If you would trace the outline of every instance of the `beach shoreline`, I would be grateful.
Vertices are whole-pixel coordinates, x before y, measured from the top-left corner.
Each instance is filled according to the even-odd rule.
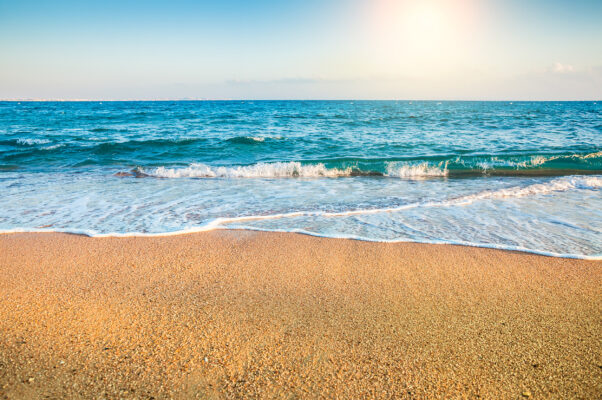
[[[0,230],[0,235],[11,234],[60,234],[81,236],[91,238],[154,238],[190,235],[220,230],[233,231],[271,233],[302,235],[324,239],[348,240],[371,243],[400,244],[415,244],[431,246],[436,246],[440,245],[488,249],[547,257],[596,261],[602,261],[602,254],[596,254],[588,255],[580,254],[560,253],[517,246],[487,243],[477,243],[447,240],[424,241],[420,240],[388,240],[370,239],[353,235],[335,235],[321,234],[300,229],[292,230],[278,230],[254,228],[229,228],[223,225],[223,220],[218,219],[208,224],[195,228],[157,233],[137,232],[125,232],[98,233],[93,231],[72,229],[58,230],[52,230],[50,225],[32,229],[22,228]],[[248,217],[239,217],[243,220]],[[247,218],[252,220],[254,217]]]
[[[550,257],[512,251],[439,244],[361,242],[356,240],[322,238],[300,234],[233,230],[216,230],[175,236],[98,238],[62,233],[5,233],[0,238],[0,398],[60,397],[65,398],[200,398],[273,397],[478,398],[596,398],[602,391],[602,262]]]

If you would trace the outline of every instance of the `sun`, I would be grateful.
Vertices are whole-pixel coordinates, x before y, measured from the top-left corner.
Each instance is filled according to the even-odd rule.
[[[406,34],[411,35],[415,35],[419,37],[423,40],[433,40],[440,36],[445,30],[446,20],[446,16],[443,12],[442,8],[432,1],[422,1],[411,5],[407,10],[405,15],[400,16],[399,20],[401,26],[405,28]]]
[[[392,65],[407,64],[412,64],[416,69],[429,68],[440,59],[457,57],[453,53],[461,53],[465,42],[467,29],[471,15],[470,11],[472,0],[374,0],[371,4],[372,8],[369,13],[370,37],[370,45],[379,58]]]
[[[377,34],[387,42],[416,43],[434,42],[438,39],[443,39],[448,30],[452,15],[448,2],[440,0],[377,0],[375,18],[373,22]]]

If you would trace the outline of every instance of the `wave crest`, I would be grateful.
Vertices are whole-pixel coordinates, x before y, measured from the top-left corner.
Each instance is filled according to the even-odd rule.
[[[284,139],[280,136],[237,136],[224,140],[227,142],[235,144],[248,144],[252,145],[262,143],[266,141],[279,140]]]
[[[304,165],[299,162],[277,162],[275,163],[260,163],[246,166],[226,167],[215,167],[204,164],[191,164],[190,166],[182,168],[170,168],[160,167],[150,170],[139,168],[136,171],[139,175],[163,178],[274,178],[297,177],[330,177],[349,176],[353,173],[350,168],[341,170],[336,168],[329,169],[323,164],[308,164]]]
[[[451,177],[490,176],[549,176],[594,175],[602,174],[602,152],[580,155],[576,154],[566,155],[498,156],[465,156],[408,160],[366,159],[357,158],[308,161],[265,162],[243,166],[213,166],[201,163],[195,163],[185,167],[162,167],[147,169],[140,167],[133,171],[133,175],[166,178],[283,178],[306,177],[382,176],[405,179],[421,179]]]
[[[402,164],[398,162],[389,162],[386,167],[386,176],[396,177],[410,179],[420,179],[432,177],[443,177],[448,176],[447,162],[436,164],[438,165],[430,165],[426,162],[414,165]]]
[[[18,138],[20,139],[17,139],[16,143],[22,145],[32,146],[40,144],[47,144],[51,142],[50,140],[46,139],[23,138]]]

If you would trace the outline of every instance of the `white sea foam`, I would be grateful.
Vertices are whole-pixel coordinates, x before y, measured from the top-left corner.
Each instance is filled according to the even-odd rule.
[[[482,192],[476,194],[465,196],[452,200],[455,204],[459,204],[470,203],[477,200],[511,198],[515,198],[534,195],[543,195],[555,192],[567,191],[577,189],[600,189],[602,186],[602,178],[596,177],[587,177],[575,176],[556,179],[550,181],[546,183],[533,184],[525,187],[514,187]]]
[[[217,218],[200,228],[194,229],[209,230],[224,226],[232,223],[257,220],[271,220],[275,219],[314,216],[325,217],[339,217],[396,212],[419,207],[439,207],[462,206],[470,204],[476,201],[493,199],[516,198],[533,195],[541,195],[577,189],[596,190],[602,188],[602,178],[596,177],[571,177],[552,180],[548,183],[536,184],[523,187],[514,187],[482,192],[441,201],[417,202],[394,207],[370,209],[360,209],[337,212],[311,211],[298,211],[287,213],[257,215],[223,218]]]
[[[275,163],[259,163],[246,166],[224,167],[217,167],[199,163],[192,164],[187,167],[173,168],[160,167],[152,169],[139,169],[139,172],[149,176],[163,178],[275,178],[298,177],[340,177],[351,176],[355,173],[351,167],[343,168],[327,168],[323,163],[311,164],[303,164],[299,162],[277,162]],[[409,165],[396,162],[387,164],[386,176],[408,179],[418,179],[447,176],[448,172],[445,163],[437,166],[431,166],[425,163],[414,165]]]
[[[257,142],[264,142],[265,140],[265,138],[263,137],[252,136],[247,138]]]
[[[596,152],[583,155],[576,154],[570,155],[559,155],[545,156],[539,155],[520,160],[518,155],[516,159],[510,158],[505,158],[493,157],[477,162],[476,165],[485,171],[496,168],[503,167],[508,168],[525,169],[539,167],[551,161],[566,159],[586,160],[592,158],[602,157],[602,152]],[[463,163],[462,159],[460,158],[456,159],[456,163]]]
[[[419,202],[406,204],[401,206],[395,207],[371,209],[361,209],[338,212],[329,212],[315,211],[253,216],[248,216],[229,218],[218,218],[218,225],[241,221],[274,219],[307,216],[340,217],[347,216],[372,214],[401,211],[413,208],[424,207],[438,207],[461,206],[470,204],[476,201],[492,199],[517,198],[533,195],[541,195],[577,189],[585,189],[596,190],[602,188],[602,178],[596,177],[571,177],[569,178],[562,178],[553,180],[547,183],[535,184],[523,187],[513,187],[489,191],[485,191],[470,195],[463,196],[442,201]]]
[[[559,157],[551,157],[547,158],[542,156],[535,156],[521,161],[520,161],[495,157],[482,161],[477,162],[477,166],[485,171],[499,167],[514,168],[518,169],[523,168],[527,168],[540,166],[547,162]]]
[[[8,229],[3,232],[33,231],[37,232],[60,231],[100,237],[115,236],[165,236],[222,229],[248,229],[304,233],[313,235],[374,241],[396,242],[403,241],[412,241],[430,243],[452,243],[473,246],[517,250],[560,257],[568,257],[598,259],[602,258],[601,254],[579,254],[578,248],[567,251],[562,247],[541,247],[535,244],[521,247],[512,243],[491,243],[481,237],[475,237],[473,241],[462,241],[461,237],[454,240],[434,237],[411,239],[403,236],[399,239],[374,236],[369,234],[361,235],[345,230],[335,233],[329,233],[320,228],[305,230],[305,218],[315,219],[325,226],[332,226],[328,218],[341,218],[375,214],[394,213],[414,209],[421,213],[422,209],[440,207],[445,208],[464,207],[476,202],[489,201],[501,201],[530,196],[542,196],[555,193],[576,190],[600,190],[602,186],[602,176],[572,176],[549,180],[543,183],[479,191],[472,194],[431,201],[416,201],[393,207],[351,209],[333,212],[317,210],[297,211],[270,214],[227,217],[216,217],[218,214],[195,226],[179,230],[160,232],[151,227],[151,231],[132,231],[114,232],[103,230],[69,228],[68,224],[62,223],[62,228],[36,229]],[[266,228],[252,222],[273,220],[272,228]],[[289,219],[283,223],[274,220]]]
[[[41,149],[44,150],[53,150],[64,146],[64,144],[54,144],[54,145],[42,147]]]
[[[226,167],[216,167],[203,164],[191,164],[190,166],[182,168],[170,168],[160,167],[149,170],[139,170],[145,174],[151,176],[163,178],[214,178],[218,177],[229,178],[271,178],[294,177],[330,177],[347,176],[351,174],[351,169],[327,169],[324,164],[309,164],[305,165],[298,162],[277,162],[275,163],[260,163],[246,166]]]
[[[243,166],[212,166],[201,163],[195,163],[185,167],[179,167],[173,168],[161,167],[150,169],[139,168],[138,171],[148,176],[164,178],[273,178],[298,177],[341,177],[365,174],[372,175],[373,171],[362,171],[352,165],[344,168],[329,168],[323,163],[308,164],[295,161],[285,162],[261,163]],[[581,159],[596,158],[602,156],[602,151],[585,155],[532,156],[526,159],[518,159],[493,157],[480,160],[464,160],[459,157],[457,159],[437,162],[388,161],[384,163],[384,175],[389,177],[414,180],[449,176],[455,170],[447,168],[452,164],[464,165],[466,171],[478,167],[474,170],[482,173],[499,168],[514,168],[518,170],[539,167],[550,161],[565,158],[576,158]],[[247,139],[260,142],[269,137],[244,137]]]
[[[388,162],[386,168],[387,171],[386,176],[405,178],[406,179],[422,179],[432,177],[443,177],[448,175],[447,162],[436,165],[430,165],[427,163],[422,163],[413,165],[403,164],[399,162]]]
[[[258,142],[263,142],[267,139],[272,140],[281,140],[284,138],[283,137],[278,135],[274,136],[268,136],[247,136],[246,139],[252,140]]]
[[[46,139],[41,139],[23,138],[19,138],[16,142],[22,145],[30,145],[30,146],[38,144],[45,144],[50,143],[50,140]]]

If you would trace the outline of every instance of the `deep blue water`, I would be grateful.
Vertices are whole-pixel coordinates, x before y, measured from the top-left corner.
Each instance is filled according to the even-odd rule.
[[[390,241],[448,242],[526,250],[549,254],[599,257],[602,251],[602,104],[591,102],[445,102],[374,101],[187,101],[169,102],[0,102],[0,230],[52,230],[102,234],[165,233],[216,228],[243,228],[302,232],[327,236]]]

